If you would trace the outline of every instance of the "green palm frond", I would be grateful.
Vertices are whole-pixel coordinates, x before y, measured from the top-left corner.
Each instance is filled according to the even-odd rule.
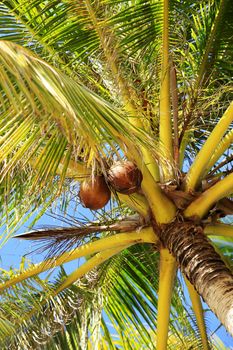
[[[30,40],[33,40],[31,35],[30,34],[26,29],[23,24],[18,21],[17,21],[16,17],[12,14],[10,10],[11,8],[10,4],[4,4],[3,1],[0,7],[0,18],[1,38],[4,40],[14,41],[18,43],[19,44],[26,44],[24,43]]]
[[[133,53],[138,55],[143,52],[148,58],[156,53],[156,46],[157,40],[161,42],[162,30],[162,7],[160,2],[138,1],[131,5],[126,2],[120,12],[112,16],[109,20],[110,25],[112,25],[114,29],[119,36],[119,47],[122,52],[126,51],[125,54],[134,57]]]
[[[58,297],[49,299],[45,307],[41,307],[41,299],[42,295],[39,291],[43,286],[44,292],[51,291],[52,285],[48,285],[46,280],[38,279],[32,279],[31,283],[34,285],[33,294],[30,285],[24,283],[21,287],[17,288],[10,294],[3,295],[2,314],[7,316],[8,320],[14,319],[14,328],[2,334],[1,341],[4,348],[10,347],[15,350],[19,346],[29,350],[33,346],[42,345],[49,341],[54,334],[65,329],[63,328],[72,321],[71,320],[75,314],[75,319],[78,320],[78,325],[76,331],[76,335],[81,335],[81,319],[85,309],[83,303],[87,303],[91,298],[87,291],[85,292],[82,287],[80,288],[74,286]],[[58,280],[65,277],[64,271],[55,278]],[[36,292],[35,287],[35,282],[39,282],[40,287]],[[44,330],[44,333],[41,333],[41,326]],[[15,306],[10,307],[11,303]],[[61,282],[55,282],[55,285]]]
[[[10,326],[14,319],[14,327],[3,330],[0,336],[2,347],[14,349],[18,346],[23,346],[25,350],[35,346],[41,349],[53,348],[57,345],[60,350],[64,341],[68,349],[74,349],[74,343],[79,347],[85,338],[90,349],[97,344],[109,344],[106,337],[111,337],[113,350],[119,345],[127,349],[155,349],[157,284],[157,274],[158,254],[147,245],[142,246],[136,246],[111,259],[99,268],[89,273],[75,284],[58,295],[48,299],[46,304],[40,302],[46,294],[57,288],[63,279],[67,277],[64,269],[60,270],[53,283],[47,283],[48,276],[44,279],[37,277],[27,281],[12,290],[2,294],[2,300],[1,317],[7,319]],[[198,349],[200,340],[193,320],[189,311],[184,312],[180,299],[182,291],[181,284],[177,284],[173,300],[170,341],[169,350],[179,346],[188,347],[191,342]],[[85,325],[91,332],[91,338],[87,337]],[[185,331],[189,341],[183,339],[182,334]],[[6,271],[2,271],[2,278],[7,278]],[[115,334],[112,338],[113,327]]]
[[[232,57],[229,53],[231,49],[232,43],[231,35],[232,29],[231,13],[232,9],[231,2],[227,0],[208,0],[206,1],[201,1],[197,3],[189,2],[189,8],[187,9],[188,2],[183,4],[178,1],[171,1],[171,10],[174,11],[170,21],[176,21],[178,18],[179,26],[176,26],[175,31],[177,40],[174,52],[183,50],[183,54],[186,53],[183,63],[189,63],[189,70],[185,69],[191,73],[194,78],[197,73],[197,84],[196,89],[204,80],[207,84],[213,72],[215,73],[214,79],[219,79],[219,75],[223,74],[215,67],[221,59],[224,60],[222,53],[222,50],[227,50],[228,54],[225,56],[231,63]],[[171,32],[171,37],[175,39],[174,32]],[[205,71],[205,80],[203,75]],[[171,22],[174,24],[178,22]]]
[[[2,81],[2,97],[4,102],[6,96],[15,108],[12,112],[17,111],[22,113],[22,108],[31,111],[30,117],[35,118],[44,115],[42,120],[46,123],[48,117],[66,137],[68,141],[73,143],[77,148],[77,139],[82,138],[86,139],[91,148],[98,147],[98,143],[103,147],[107,141],[109,145],[113,145],[112,139],[118,142],[126,142],[126,138],[133,141],[132,134],[137,135],[143,139],[143,133],[131,126],[126,117],[105,101],[68,77],[32,55],[30,52],[16,45],[2,41],[1,44],[1,61],[5,67],[0,71],[5,81]],[[31,125],[23,126],[22,129],[31,128]],[[31,98],[30,94],[37,96],[35,100]],[[144,134],[144,142],[146,145],[146,137]],[[71,131],[74,126],[75,130]],[[40,118],[36,120],[39,122]]]
[[[73,73],[77,71],[77,79],[81,80],[94,90],[108,98],[114,93],[114,72],[109,72],[108,59],[103,52],[108,51],[107,55],[116,54],[121,64],[118,70],[127,82],[131,90],[134,90],[137,97],[137,103],[146,105],[147,110],[155,128],[157,124],[157,116],[152,113],[157,109],[157,102],[159,90],[160,59],[159,48],[161,44],[161,33],[162,11],[160,1],[151,4],[146,1],[140,1],[131,6],[127,1],[119,6],[113,2],[101,4],[99,7],[91,2],[92,10],[99,22],[97,27],[93,22],[87,10],[88,3],[84,1],[78,5],[72,1],[47,4],[43,1],[33,1],[29,4],[21,0],[16,1],[4,1],[4,6],[9,9],[10,13],[17,18],[19,24],[24,26],[39,43],[34,48],[46,46],[41,50],[34,49],[40,56],[45,57],[52,57],[52,62],[56,65],[70,68],[66,72],[76,79]],[[216,95],[217,109],[209,86],[211,82],[215,91],[219,84],[219,74],[212,75],[213,70],[224,72],[222,68],[216,68],[212,61],[203,59],[214,49],[221,52],[220,47],[224,47],[229,52],[231,45],[231,11],[230,1],[211,0],[213,1],[203,1],[193,6],[191,1],[182,5],[179,1],[171,1],[171,43],[176,42],[173,60],[177,68],[180,102],[180,127],[186,129],[192,119],[197,123],[196,130],[201,127],[200,123],[201,119],[211,127],[214,110],[222,108],[219,102],[219,96]],[[193,76],[198,80],[204,74],[198,73],[202,64],[211,66],[210,78],[206,77],[208,85],[207,91],[211,94],[212,105],[203,109],[204,98],[197,104],[195,95],[201,96],[202,92],[195,90]],[[105,33],[106,28],[111,31],[108,37],[107,47],[103,48],[98,32],[98,28]],[[135,51],[138,56],[131,61],[127,47],[128,43],[136,47]],[[232,56],[219,54],[218,63],[221,56],[229,59],[229,67],[231,66]],[[85,27],[85,36],[79,32],[79,27]],[[123,54],[116,48],[122,46],[126,50]],[[224,93],[224,99],[229,100],[229,94]],[[173,21],[174,17],[179,22],[178,27]],[[48,48],[48,53],[44,56],[42,52]],[[93,32],[94,38],[89,40],[89,36]],[[185,100],[193,100],[190,106]],[[191,12],[190,16],[186,15],[187,9]],[[200,119],[200,105],[203,112]],[[79,45],[83,52],[80,57]],[[144,51],[143,45],[146,46],[148,53]],[[99,84],[91,84],[97,80]],[[61,23],[61,18],[67,19]],[[189,87],[184,81],[189,81]],[[226,80],[230,73],[226,73]],[[187,120],[183,126],[183,119]],[[180,138],[184,137],[182,131]],[[86,21],[90,24],[85,26]],[[221,44],[219,39],[221,33]],[[68,56],[63,60],[64,55]],[[184,57],[183,61],[180,57]]]
[[[50,54],[56,62],[65,65],[70,62],[71,63],[74,59],[72,52],[78,51],[79,46],[74,37],[74,32],[78,38],[83,31],[83,35],[86,34],[88,39],[89,37],[84,25],[80,24],[76,14],[71,12],[72,8],[68,1],[58,2],[46,3],[46,1],[32,1],[28,3],[22,0],[6,0],[2,6],[5,11],[3,13],[9,14],[9,18],[13,20],[14,17],[17,21],[15,24],[15,35],[14,39],[17,39],[17,32],[21,30],[28,33],[28,36],[24,36],[24,43],[39,54],[43,55]],[[14,33],[13,29],[10,33]],[[18,27],[16,26],[18,21]]]
[[[43,203],[45,198],[55,198],[61,193],[70,159],[77,160],[81,159],[89,164],[83,166],[83,173],[77,173],[77,177],[83,175],[87,166],[97,168],[101,166],[101,158],[106,158],[110,148],[119,157],[117,143],[123,146],[126,138],[133,144],[137,138],[139,143],[149,146],[147,135],[131,125],[124,114],[111,105],[71,79],[37,58],[26,50],[8,42],[1,41],[1,62],[5,65],[1,72],[3,79],[1,83],[1,93],[5,111],[2,115],[2,132],[0,160],[4,166],[1,172],[1,182],[10,180],[9,174],[13,172],[15,187],[20,191],[20,201],[16,201],[20,205],[24,196],[30,195],[30,201],[27,206],[18,208],[21,212],[20,216],[24,215],[33,204],[37,207]],[[10,212],[10,204],[15,201],[11,198],[19,195],[11,192],[8,196],[8,202],[6,206]],[[6,118],[11,114],[12,118],[8,123]],[[63,162],[62,171],[57,171]],[[42,195],[39,203],[38,200],[39,194]],[[25,175],[27,182],[22,181]],[[57,172],[62,175],[57,177]]]
[[[90,33],[90,25],[85,29],[82,18],[80,24],[80,16],[76,15],[80,12],[73,9],[72,5],[66,1],[62,3],[58,2],[46,3],[46,1],[37,1],[28,3],[23,0],[19,1],[5,1],[1,6],[0,17],[2,25],[0,27],[2,40],[10,40],[29,48],[42,58],[46,59],[48,62],[61,69],[67,74],[77,81],[81,80],[95,91],[103,93],[106,98],[109,94],[103,85],[101,77],[87,56],[92,47],[93,35],[95,40],[94,49],[98,49],[98,38],[95,38],[95,33]],[[78,58],[83,50],[82,46],[84,42],[86,47],[83,53],[86,62]],[[8,35],[10,30],[11,36]],[[90,42],[89,46],[87,38]],[[43,15],[43,20],[40,19]]]
[[[232,52],[232,26],[231,15],[232,7],[230,1],[211,0],[194,3],[192,1],[182,4],[177,1],[171,1],[171,8],[172,12],[171,21],[171,27],[175,29],[170,34],[175,43],[172,49],[172,57],[176,68],[177,76],[179,104],[179,125],[180,141],[185,142],[185,138],[189,135],[190,143],[187,150],[192,159],[192,151],[196,152],[199,146],[196,141],[192,143],[192,139],[199,140],[201,146],[203,137],[205,137],[205,132],[209,132],[221,115],[222,108],[228,104],[232,99],[232,87],[228,83],[231,75],[230,68],[232,65],[232,57],[230,52]],[[223,60],[228,60],[228,71],[223,67],[227,67]],[[223,54],[226,49],[227,55]]]

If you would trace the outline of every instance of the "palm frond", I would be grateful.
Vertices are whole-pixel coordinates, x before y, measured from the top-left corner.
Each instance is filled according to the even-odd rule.
[[[178,99],[178,117],[181,142],[187,130],[195,131],[192,135],[199,141],[205,137],[205,132],[211,131],[214,124],[220,117],[222,112],[222,108],[226,107],[232,99],[232,91],[229,85],[229,80],[231,76],[230,68],[225,70],[224,57],[228,60],[228,67],[231,67],[232,58],[231,39],[232,28],[231,17],[232,6],[230,1],[211,0],[205,1],[204,0],[197,3],[187,2],[182,4],[177,1],[171,1],[171,26],[174,30],[170,34],[173,45],[172,52],[172,59],[175,65],[177,73]],[[196,142],[194,143],[190,138],[188,151],[191,157],[190,147],[196,151],[199,146]],[[223,54],[225,46],[227,54]]]
[[[100,158],[106,158],[110,146],[119,158],[116,142],[123,144],[127,140],[135,141],[135,137],[149,147],[148,136],[137,129],[132,127],[127,118],[108,103],[98,97],[82,86],[37,58],[26,50],[16,45],[2,41],[1,61],[3,65],[1,71],[3,78],[1,85],[1,94],[4,102],[5,110],[2,116],[2,122],[1,161],[5,165],[2,169],[2,184],[10,172],[16,174],[14,180],[19,182],[14,187],[20,189],[21,199],[26,195],[30,195],[30,205],[40,205],[45,201],[40,196],[40,204],[37,201],[40,193],[45,198],[53,198],[59,195],[64,184],[70,158],[87,161],[87,166],[97,168]],[[61,177],[55,177],[61,161],[63,165]],[[12,115],[12,119],[5,124],[6,116]],[[50,186],[50,194],[46,192],[45,184]],[[23,181],[23,176],[27,177],[27,182]],[[7,101],[11,101],[13,105],[9,106]],[[26,213],[21,206],[22,214]],[[30,188],[30,194],[26,191]],[[9,203],[13,200],[9,198]],[[20,173],[20,177],[16,175]]]
[[[91,302],[93,293],[91,293],[89,287],[85,286],[89,279],[89,285],[94,284],[94,279],[92,275],[84,277],[86,278],[76,286],[73,286],[55,298],[49,298],[46,306],[42,307],[41,302],[41,289],[39,295],[34,288],[34,293],[25,287],[27,286],[24,282],[24,291],[22,295],[22,288],[15,288],[13,293],[3,296],[2,310],[2,314],[6,316],[9,322],[13,316],[15,322],[12,331],[5,332],[1,337],[1,342],[4,349],[8,347],[15,349],[19,346],[30,350],[31,346],[38,347],[42,347],[59,331],[63,332],[72,319],[76,321],[76,335],[80,341],[82,334],[82,319],[87,318],[88,311],[85,310]],[[54,285],[60,284],[60,280],[67,276],[63,268],[57,276],[55,280]],[[51,285],[47,285],[47,282],[37,278],[36,280],[47,292],[52,290]],[[23,313],[26,314],[32,310],[33,306],[35,310],[31,317],[26,323],[24,317],[21,317]],[[32,283],[36,286],[35,279],[32,279]],[[15,306],[10,308],[11,302]],[[29,306],[29,301],[31,306]]]
[[[94,240],[104,236],[104,231],[106,237],[110,234],[120,232],[129,232],[137,230],[141,230],[144,225],[144,220],[139,215],[135,214],[120,220],[118,219],[106,221],[102,225],[98,222],[78,222],[76,219],[76,225],[67,227],[46,227],[46,229],[38,229],[15,236],[14,238],[30,240],[35,241],[35,246],[37,247],[31,254],[42,252],[45,253],[47,250],[47,258],[57,255],[79,246],[84,242]]]
[[[36,344],[45,349],[50,346],[51,342],[58,343],[65,341],[64,337],[69,337],[69,330],[73,328],[76,334],[73,341],[80,345],[85,338],[88,342],[86,326],[91,330],[90,339],[90,347],[96,344],[95,337],[102,343],[102,336],[112,332],[112,326],[115,330],[116,342],[112,339],[114,346],[121,344],[131,350],[130,343],[131,336],[139,348],[155,349],[157,291],[158,255],[152,246],[146,245],[139,245],[126,250],[118,256],[110,260],[94,271],[89,273],[78,282],[44,303],[46,294],[49,295],[61,285],[61,281],[67,277],[63,269],[56,279],[54,284],[47,284],[46,279],[42,280],[38,277],[23,282],[17,287],[2,294],[2,313],[1,317],[5,317],[8,321],[14,320],[14,329],[3,330],[1,337],[2,347],[15,349],[17,345],[22,344],[26,350]],[[198,334],[193,329],[195,323],[188,310],[184,311],[181,299],[182,285],[178,283],[175,287],[172,305],[171,333],[169,337],[169,349],[173,349],[175,344],[188,349],[190,342],[194,343],[198,350],[200,341]],[[182,336],[183,330],[190,341],[185,340]],[[7,273],[3,271],[2,278],[7,279]],[[99,318],[99,331],[96,323]],[[101,316],[103,306],[105,314]],[[10,307],[13,302],[14,307]],[[185,299],[184,293],[182,299]]]

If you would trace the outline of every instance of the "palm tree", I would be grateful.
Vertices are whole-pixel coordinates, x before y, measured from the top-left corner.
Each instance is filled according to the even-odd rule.
[[[157,265],[159,277],[156,319],[156,350],[167,349],[172,294],[176,289],[177,269],[184,275],[193,305],[203,349],[209,349],[200,297],[201,296],[232,336],[233,332],[233,279],[231,267],[217,247],[214,237],[219,235],[221,244],[233,236],[233,227],[222,220],[233,213],[232,195],[233,179],[231,164],[233,106],[231,81],[233,9],[230,0],[171,1],[147,0],[118,2],[82,0],[78,1],[4,0],[0,6],[1,135],[0,146],[1,178],[1,210],[2,224],[7,226],[5,239],[9,237],[31,216],[37,212],[36,220],[58,200],[62,200],[61,209],[65,214],[68,204],[80,204],[77,185],[89,181],[96,186],[97,177],[101,177],[105,191],[111,190],[112,202],[110,209],[96,212],[92,221],[84,224],[80,220],[75,226],[24,234],[25,239],[45,240],[49,253],[46,260],[6,279],[4,274],[0,289],[9,296],[9,290],[19,291],[18,283],[32,290],[37,274],[83,256],[87,257],[83,265],[53,287],[42,282],[30,301],[26,300],[22,309],[34,323],[40,292],[42,296],[41,311],[48,301],[57,298],[75,282],[94,269],[106,271],[111,257],[143,250],[146,257]],[[120,166],[123,171],[133,170],[133,182],[119,189],[113,169]],[[6,322],[4,313],[2,319],[6,335],[12,327]],[[128,276],[132,276],[137,270],[128,268]],[[117,310],[109,306],[109,314],[117,314]],[[119,297],[121,289],[117,288],[113,295]],[[137,286],[130,292],[138,293]],[[159,253],[159,262],[153,255]],[[9,322],[14,320],[13,312]]]

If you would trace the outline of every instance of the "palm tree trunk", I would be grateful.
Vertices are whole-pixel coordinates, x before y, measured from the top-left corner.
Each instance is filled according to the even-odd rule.
[[[233,275],[220,256],[213,247],[209,239],[204,235],[202,227],[190,222],[176,222],[170,224],[164,225],[159,233],[156,225],[156,231],[163,244],[176,259],[179,264],[182,271],[211,309],[227,329],[232,336],[233,334]]]

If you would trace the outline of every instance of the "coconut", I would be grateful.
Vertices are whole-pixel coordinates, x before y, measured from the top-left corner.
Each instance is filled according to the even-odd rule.
[[[86,180],[81,184],[80,188],[79,197],[83,206],[92,210],[95,210],[103,208],[108,202],[110,200],[111,194],[111,193],[105,181],[104,176],[100,175],[98,175],[91,179]]]
[[[112,165],[108,171],[108,181],[112,188],[116,190],[117,192],[125,194],[131,194],[138,191],[140,188],[142,180],[142,174],[141,172],[132,161],[117,161]]]

